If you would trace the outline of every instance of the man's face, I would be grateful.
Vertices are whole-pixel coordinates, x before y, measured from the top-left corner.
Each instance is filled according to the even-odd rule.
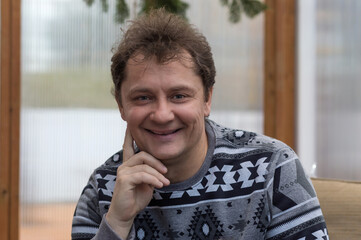
[[[128,61],[126,69],[126,78],[122,84],[121,89],[121,99],[120,110],[122,118],[126,121],[129,129],[139,149],[149,153],[166,164],[167,160],[187,158],[196,156],[207,148],[207,141],[204,118],[209,115],[211,103],[211,93],[210,91],[208,101],[205,101],[204,88],[200,76],[196,75],[192,67],[192,62],[187,60],[177,61],[172,61],[166,64],[159,64],[153,59],[145,61],[134,61],[134,58]],[[189,54],[184,56],[190,58]]]

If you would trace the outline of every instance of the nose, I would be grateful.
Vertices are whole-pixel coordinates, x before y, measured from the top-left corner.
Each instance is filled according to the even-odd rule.
[[[174,119],[174,115],[173,110],[171,104],[166,100],[158,100],[156,103],[152,112],[150,115],[150,119],[155,122],[159,124],[164,124],[169,122],[173,120]]]

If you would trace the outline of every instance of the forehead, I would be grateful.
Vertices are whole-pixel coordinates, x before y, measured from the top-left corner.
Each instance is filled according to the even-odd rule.
[[[184,67],[195,70],[196,65],[194,63],[193,59],[189,53],[184,50],[179,53],[180,54],[160,55],[162,54],[156,55],[146,55],[141,52],[137,52],[132,55],[128,60],[126,66],[126,70],[128,71],[130,65],[134,66],[138,64],[141,68],[145,66],[150,67],[151,64],[166,65],[171,64],[169,63],[177,62],[183,65]]]
[[[148,57],[141,53],[139,53],[133,56],[127,61],[125,69],[125,73],[123,82],[127,82],[130,78],[132,80],[142,78],[147,73],[149,77],[149,73],[154,74],[160,74],[160,72],[164,72],[173,75],[177,75],[190,76],[200,78],[202,77],[197,73],[195,65],[191,56],[186,52],[183,53],[174,56],[170,59],[160,60],[156,56],[152,56]],[[161,69],[161,71],[158,70]]]

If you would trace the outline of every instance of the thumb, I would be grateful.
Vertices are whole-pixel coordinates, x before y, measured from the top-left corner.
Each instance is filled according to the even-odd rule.
[[[127,127],[124,140],[123,147],[123,162],[125,162],[135,154],[133,144],[133,138],[128,127]]]

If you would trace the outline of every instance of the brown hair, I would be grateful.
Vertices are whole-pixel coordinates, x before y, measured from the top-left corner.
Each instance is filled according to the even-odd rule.
[[[140,53],[147,59],[155,57],[159,63],[166,63],[172,60],[178,60],[186,50],[192,58],[195,72],[202,78],[204,88],[205,98],[208,101],[209,92],[214,84],[216,72],[210,46],[205,38],[195,27],[191,25],[182,18],[173,14],[167,12],[163,9],[152,10],[149,14],[144,15],[133,21],[123,37],[112,58],[111,71],[114,84],[114,95],[118,102],[121,103],[120,89],[122,83],[126,77],[126,65],[129,59]]]

